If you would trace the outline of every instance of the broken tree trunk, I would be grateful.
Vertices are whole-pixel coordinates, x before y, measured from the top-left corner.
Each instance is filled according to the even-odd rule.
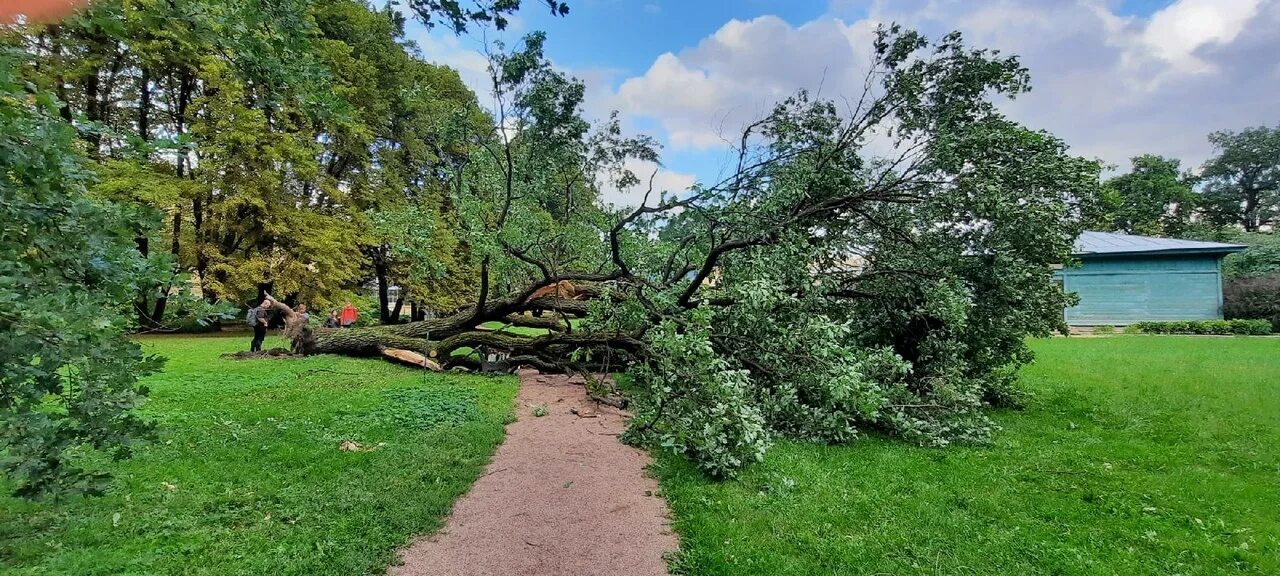
[[[442,367],[437,363],[421,353],[401,349],[387,348],[382,351],[382,355],[391,361],[414,367],[418,367],[428,369],[434,371],[441,371]]]
[[[562,284],[555,284],[556,290],[520,294],[488,301],[479,313],[473,307],[460,310],[450,316],[400,324],[360,328],[322,329],[314,330],[302,324],[302,317],[288,306],[267,295],[273,306],[285,319],[287,336],[293,339],[295,352],[302,354],[334,354],[363,357],[382,357],[395,362],[438,370],[454,365],[470,365],[472,360],[451,355],[454,351],[463,348],[500,350],[512,356],[511,366],[530,365],[545,371],[564,371],[575,350],[610,349],[620,359],[639,352],[644,346],[637,336],[620,333],[574,332],[569,319],[585,317],[588,304],[585,300],[601,293],[593,287],[579,287],[571,291]],[[485,322],[547,330],[546,335],[529,335],[483,327]],[[534,309],[550,311],[550,315],[535,317],[528,313]],[[576,364],[576,370],[590,367],[597,363],[587,360]]]

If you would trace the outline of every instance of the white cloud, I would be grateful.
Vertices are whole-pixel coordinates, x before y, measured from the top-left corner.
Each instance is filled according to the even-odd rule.
[[[1197,57],[1195,52],[1202,46],[1213,43],[1220,44],[1230,43],[1242,30],[1247,22],[1254,17],[1262,4],[1262,0],[1181,0],[1153,14],[1142,36],[1142,41],[1158,55],[1185,70],[1197,72],[1211,69],[1212,64]]]
[[[766,16],[747,21],[731,20],[696,46],[677,54],[669,52],[659,56],[644,74],[623,81],[612,104],[626,113],[656,118],[666,131],[670,145],[676,150],[713,148],[727,144],[741,126],[768,113],[773,104],[803,88],[826,93],[829,85],[839,91],[853,83],[853,75],[868,60],[872,27],[862,22],[849,25],[832,18],[819,19],[797,28],[776,17]]]
[[[1017,54],[1032,73],[1034,90],[1002,106],[1014,119],[1065,138],[1076,153],[1122,164],[1136,154],[1157,153],[1181,158],[1189,168],[1202,162],[1211,152],[1205,137],[1211,131],[1280,122],[1274,96],[1280,89],[1280,0],[1178,0],[1147,18],[1118,15],[1102,0],[879,0],[859,6],[859,19],[842,21],[838,12],[797,26],[770,15],[747,21],[732,20],[694,46],[661,54],[643,74],[624,80],[612,96],[612,106],[634,116],[648,117],[662,127],[673,151],[722,147],[728,135],[747,122],[764,115],[775,101],[805,87],[828,98],[856,97],[860,93],[874,30],[878,22],[896,21],[935,37],[953,29],[961,30],[970,44]]]
[[[607,182],[601,183],[602,199],[606,203],[621,207],[626,206],[634,207],[640,205],[650,188],[650,181],[652,181],[652,192],[648,198],[647,205],[655,205],[664,192],[669,195],[679,195],[688,190],[695,182],[694,175],[675,172],[652,163],[632,159],[625,162],[625,167],[633,173],[641,180],[641,184],[625,189],[621,189]]]
[[[1130,156],[1152,152],[1182,159],[1188,169],[1199,165],[1212,153],[1205,136],[1211,131],[1280,123],[1275,96],[1280,89],[1280,0],[1177,0],[1146,18],[1115,13],[1116,0],[849,0],[849,12],[842,12],[843,1],[835,0],[830,14],[796,26],[772,15],[745,21],[731,20],[698,42],[657,56],[643,73],[624,78],[618,70],[602,68],[570,70],[587,83],[587,110],[590,117],[604,118],[610,110],[621,110],[628,125],[658,126],[658,136],[667,143],[667,159],[692,151],[724,150],[742,126],[767,114],[773,104],[803,88],[827,98],[856,98],[862,88],[875,28],[880,22],[896,21],[935,37],[956,28],[965,33],[968,44],[1017,54],[1032,73],[1033,91],[1001,106],[1013,118],[1037,129],[1045,129],[1068,141],[1074,153],[1125,166]],[[458,68],[465,81],[487,102],[488,80],[482,38],[415,34],[426,58]],[[661,170],[657,181],[672,189],[686,189],[695,176]],[[610,190],[605,197],[613,202],[638,202],[638,193]],[[710,180],[716,175],[699,173],[700,178]],[[668,9],[663,18],[679,17]]]
[[[423,59],[439,64],[448,66],[457,70],[464,83],[475,92],[481,103],[485,103],[491,95],[492,83],[488,68],[489,62],[483,51],[485,41],[473,36],[459,36],[451,34],[432,34],[414,24],[416,29],[408,34],[417,46]]]

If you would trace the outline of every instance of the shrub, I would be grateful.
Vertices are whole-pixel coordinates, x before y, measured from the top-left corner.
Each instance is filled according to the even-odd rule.
[[[1196,333],[1214,334],[1233,334],[1238,333],[1229,320],[1212,320],[1195,324],[1201,330]]]
[[[1266,335],[1273,333],[1273,322],[1267,320],[1255,319],[1251,320],[1241,319],[1229,320],[1233,329],[1233,333],[1244,335]]]
[[[1247,250],[1227,256],[1222,262],[1222,273],[1224,278],[1229,280],[1272,277],[1280,276],[1280,234],[1272,233],[1244,233],[1225,241],[1243,243],[1249,246]]]
[[[1094,334],[1113,334],[1116,330],[1114,326],[1110,325],[1100,325],[1094,327]]]
[[[1264,320],[1270,323],[1272,331],[1280,332],[1280,274],[1274,274],[1266,277],[1233,279],[1226,282],[1223,289],[1224,304],[1223,308],[1224,316],[1230,319],[1247,319]]]
[[[1272,333],[1272,325],[1268,320],[1232,319],[1228,320],[1146,322],[1136,323],[1126,328],[1125,333],[1170,334],[1229,335],[1264,335]]]

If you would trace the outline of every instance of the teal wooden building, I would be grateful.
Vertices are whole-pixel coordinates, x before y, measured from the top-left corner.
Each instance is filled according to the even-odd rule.
[[[1079,304],[1064,311],[1067,323],[1074,326],[1125,325],[1143,321],[1199,320],[1222,318],[1222,288],[1220,266],[1223,256],[1245,249],[1243,245],[1149,237],[1113,233],[1085,231],[1075,242],[1075,255],[1081,264],[1056,271],[1055,277],[1067,291],[1079,295]]]

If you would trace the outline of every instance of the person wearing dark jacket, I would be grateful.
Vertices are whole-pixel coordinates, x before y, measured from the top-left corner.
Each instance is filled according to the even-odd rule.
[[[253,328],[254,336],[251,342],[250,352],[260,352],[267,333],[268,315],[271,305],[269,300],[264,299],[258,306],[250,309],[246,318],[246,322]]]

